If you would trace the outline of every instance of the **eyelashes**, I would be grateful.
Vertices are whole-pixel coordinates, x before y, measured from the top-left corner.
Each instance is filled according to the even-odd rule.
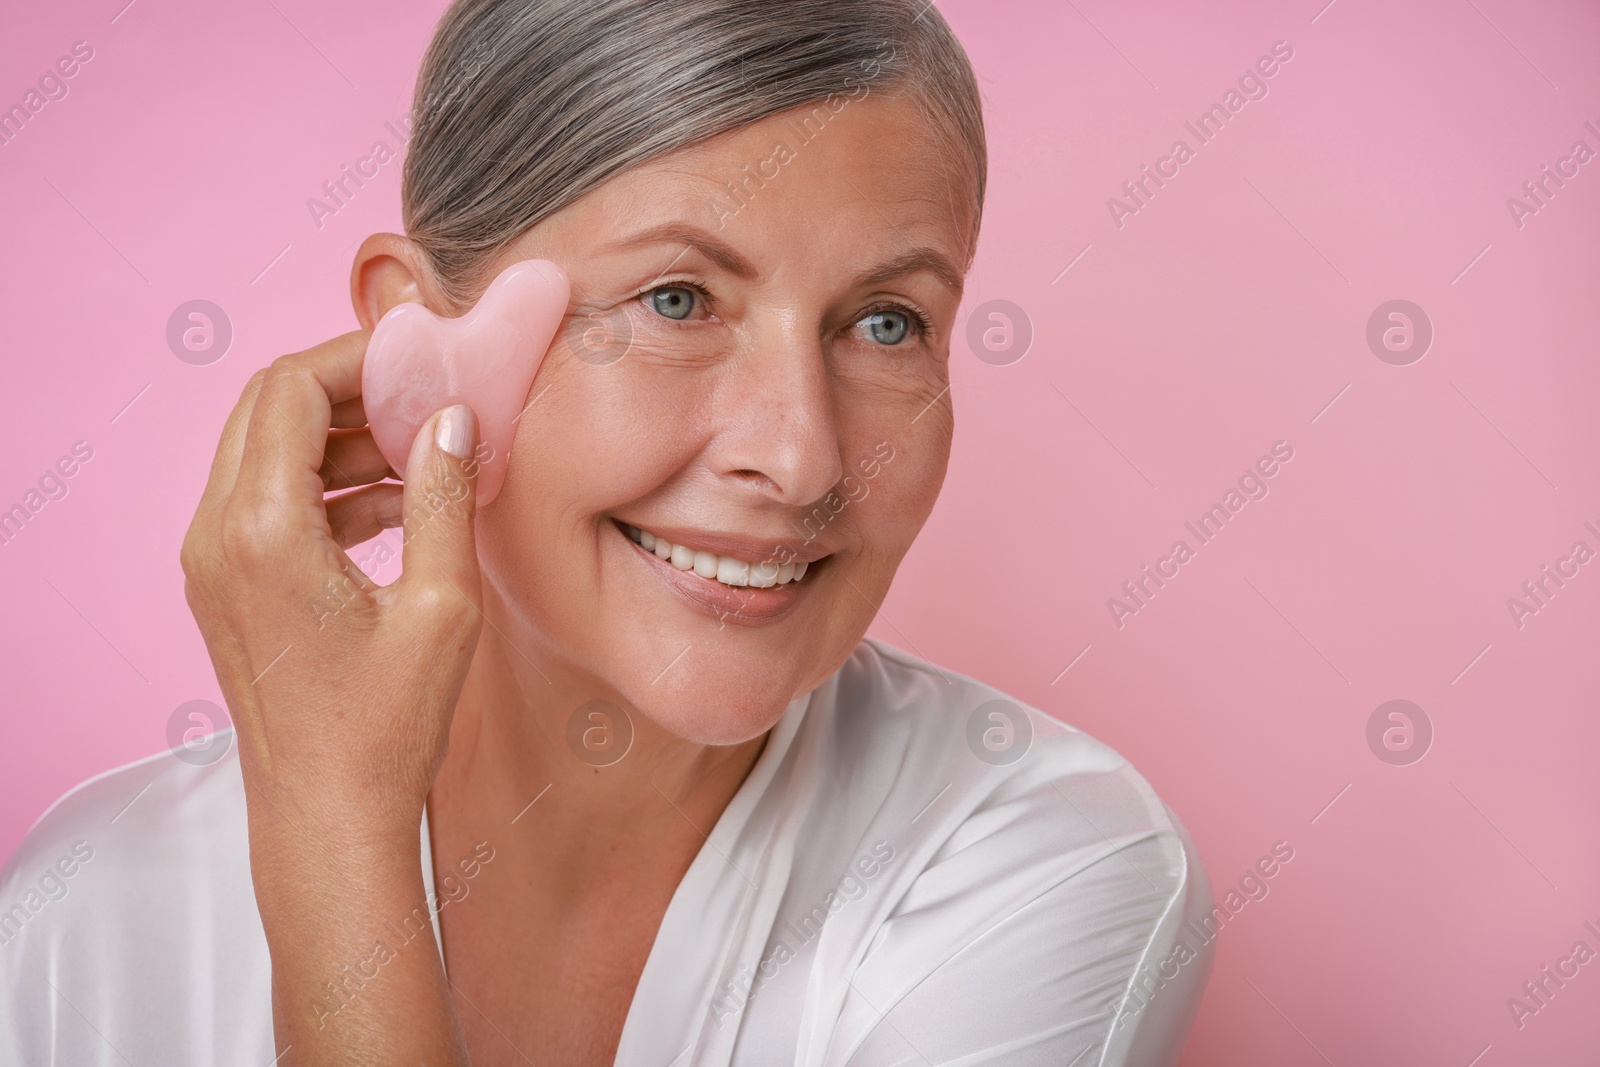
[[[851,321],[851,327],[859,326],[874,314],[890,312],[906,316],[918,340],[927,340],[933,331],[932,321],[926,312],[912,304],[895,301],[878,301],[864,307],[854,314]],[[695,293],[698,299],[708,305],[715,303],[706,285],[692,279],[682,278],[661,281],[636,293],[634,297],[648,308],[653,316],[671,322],[694,321],[689,319],[677,319],[663,314],[651,305],[651,297],[660,290],[673,288],[687,290]],[[891,348],[902,347],[898,344],[888,345],[879,343],[878,347]]]
[[[709,291],[700,283],[687,279],[679,279],[660,282],[638,293],[636,298],[649,307],[650,303],[648,299],[661,290],[666,289],[685,289],[695,293],[699,299],[707,304],[711,303],[711,297]],[[671,316],[663,315],[651,306],[651,311],[659,317],[672,321],[688,321],[686,320],[675,320]]]
[[[912,323],[920,338],[926,338],[933,329],[931,321],[925,313],[920,309],[910,305],[896,302],[881,302],[865,308],[855,322],[858,324],[875,313],[891,311],[905,315]]]

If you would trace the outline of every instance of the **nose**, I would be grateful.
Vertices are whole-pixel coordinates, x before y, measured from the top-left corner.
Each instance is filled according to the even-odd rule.
[[[795,313],[773,313],[756,322],[748,319],[743,348],[730,360],[719,386],[713,414],[718,428],[707,455],[722,479],[735,481],[774,501],[799,507],[816,502],[838,483],[843,473],[834,390],[828,376],[827,359],[818,328]]]

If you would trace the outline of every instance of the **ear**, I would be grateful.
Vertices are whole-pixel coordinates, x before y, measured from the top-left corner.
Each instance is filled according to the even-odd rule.
[[[350,281],[352,305],[362,329],[371,331],[387,312],[399,304],[409,302],[421,303],[439,315],[443,309],[432,269],[420,246],[411,238],[391,233],[377,233],[365,238],[353,261]]]

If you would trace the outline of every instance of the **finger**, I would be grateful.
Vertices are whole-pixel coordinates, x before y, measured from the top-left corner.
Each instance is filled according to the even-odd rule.
[[[367,425],[367,419],[364,409],[364,402],[360,396],[333,404],[331,422],[332,427],[346,429],[363,427]]]
[[[250,415],[266,373],[264,368],[250,378],[225,423],[196,515],[197,520],[201,515],[211,513],[232,491],[237,475]]]
[[[452,589],[476,609],[479,604],[479,574],[474,535],[478,464],[474,451],[477,441],[477,417],[467,405],[456,405],[435,414],[418,433],[409,455],[404,480],[404,542],[402,556],[403,574],[397,583],[402,598],[418,594],[442,600]]]
[[[297,526],[309,520],[325,526],[322,504],[324,487],[320,474],[333,405],[359,396],[361,366],[369,333],[355,330],[303,352],[279,358],[267,371],[249,419],[234,495],[245,509],[270,513],[275,521]]]
[[[328,499],[327,512],[329,527],[335,541],[341,549],[347,550],[376,536],[384,530],[401,526],[403,512],[403,486],[396,484],[386,483],[369,486]]]
[[[319,471],[326,491],[335,491],[380,481],[386,478],[398,478],[381,453],[370,431],[363,429],[331,430],[325,443],[323,463]]]

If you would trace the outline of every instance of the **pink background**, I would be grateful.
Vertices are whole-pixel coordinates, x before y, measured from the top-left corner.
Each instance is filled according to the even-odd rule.
[[[1595,709],[1600,563],[1590,563],[1519,629],[1505,602],[1600,523],[1596,351],[1600,161],[1589,164],[1519,229],[1505,202],[1600,123],[1600,12],[1593,5],[1475,0],[1196,4],[941,2],[971,53],[986,99],[993,167],[983,242],[962,314],[996,298],[1024,308],[1035,337],[1020,362],[989,365],[958,340],[953,357],[958,435],[946,491],[873,630],[878,637],[1008,690],[1110,742],[1138,765],[1194,833],[1219,896],[1281,839],[1296,855],[1219,935],[1218,963],[1184,1062],[1193,1065],[1568,1065],[1600,1060],[1600,962],[1591,963],[1519,1031],[1505,1002],[1600,923],[1600,734]],[[8,106],[79,39],[96,54],[0,155],[5,407],[0,510],[16,502],[80,439],[95,455],[0,554],[4,742],[0,746],[0,857],[59,793],[93,773],[161,749],[172,709],[219,693],[183,600],[177,553],[226,411],[256,366],[356,326],[346,291],[351,253],[368,232],[398,228],[399,166],[392,162],[319,230],[305,203],[407,112],[411,79],[442,4],[106,2],[10,6],[0,21],[0,101]],[[1120,630],[1105,604],[1280,439],[1295,458]],[[1105,202],[1158,156],[1279,39],[1295,57],[1121,229]],[[195,297],[220,303],[237,331],[230,352],[209,367],[180,363],[164,340],[168,315]],[[1408,367],[1380,362],[1364,340],[1369,313],[1394,297],[1419,303],[1437,332],[1430,351]],[[1365,740],[1368,715],[1394,697],[1420,704],[1435,729],[1427,757],[1406,767],[1380,762]]]

